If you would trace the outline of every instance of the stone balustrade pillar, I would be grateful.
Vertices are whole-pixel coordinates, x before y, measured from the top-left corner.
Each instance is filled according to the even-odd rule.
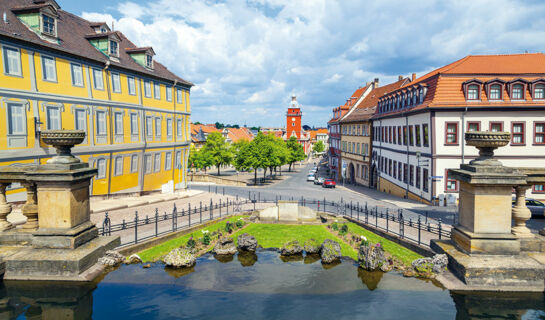
[[[526,199],[525,195],[527,190],[532,186],[529,185],[520,185],[515,187],[516,193],[516,198],[515,205],[512,209],[512,217],[515,223],[515,224],[512,228],[512,233],[518,238],[530,238],[534,236],[526,225],[526,221],[531,218],[531,211],[527,208],[526,203]]]
[[[0,183],[0,231],[6,231],[13,228],[13,225],[9,222],[7,220],[7,216],[11,213],[12,209],[12,208],[11,204],[7,203],[6,198],[6,189],[8,184],[4,183]]]
[[[22,213],[27,217],[27,221],[22,227],[23,231],[36,231],[38,228],[38,209],[36,188],[36,184],[28,182],[23,183],[24,187],[25,186],[27,194],[27,199],[26,203],[22,206]]]

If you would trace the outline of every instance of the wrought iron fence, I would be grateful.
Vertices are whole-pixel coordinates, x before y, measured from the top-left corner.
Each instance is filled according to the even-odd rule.
[[[238,215],[252,212],[268,204],[278,204],[278,201],[285,200],[297,201],[300,205],[309,207],[318,211],[338,216],[346,217],[403,239],[413,242],[418,245],[429,246],[429,240],[434,239],[450,238],[450,226],[443,224],[441,219],[430,219],[427,211],[425,215],[406,212],[402,209],[394,210],[384,207],[370,206],[366,203],[361,205],[357,203],[341,201],[333,201],[301,198],[297,199],[291,197],[286,199],[278,196],[273,199],[263,199],[260,194],[250,194],[246,200],[238,197],[232,199],[220,200],[215,203],[211,200],[205,204],[201,202],[197,205],[189,203],[186,208],[178,208],[175,203],[170,213],[165,212],[161,214],[156,207],[152,214],[143,216],[136,210],[133,218],[129,221],[124,220],[120,223],[112,224],[108,213],[106,213],[102,225],[99,229],[99,234],[104,235],[121,235],[121,246],[130,245],[184,229],[230,215]],[[408,213],[412,217],[407,217]]]

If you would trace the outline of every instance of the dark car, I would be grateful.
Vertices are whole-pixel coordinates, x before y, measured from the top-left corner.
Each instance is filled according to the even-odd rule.
[[[532,216],[537,217],[545,217],[545,204],[542,202],[538,200],[532,199],[528,199],[527,197],[526,201],[526,205],[527,207],[531,212]],[[514,207],[515,203],[515,199],[512,200],[512,204]]]
[[[322,187],[327,188],[335,188],[336,184],[334,180],[332,179],[328,179],[324,180],[324,181],[322,185]]]

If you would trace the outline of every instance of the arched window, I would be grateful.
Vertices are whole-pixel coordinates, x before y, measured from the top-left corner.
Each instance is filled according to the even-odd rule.
[[[523,99],[523,85],[519,84],[514,84],[512,88],[512,90],[511,99]]]
[[[502,94],[501,86],[498,84],[493,84],[495,85],[491,85],[490,89],[489,98],[491,100],[500,100],[502,99],[501,92]]]
[[[424,96],[423,92],[424,94],[424,91],[422,87],[419,90],[419,100],[420,100],[419,102],[420,104],[423,103]]]
[[[479,98],[479,86],[477,85],[469,85],[467,91],[467,100],[478,100]]]
[[[535,87],[534,92],[534,99],[545,99],[545,85],[541,84],[537,84]]]
[[[405,106],[405,94],[402,94],[401,99],[401,108],[404,108]]]
[[[417,92],[415,89],[413,92],[413,100],[412,104],[415,105],[417,104]]]

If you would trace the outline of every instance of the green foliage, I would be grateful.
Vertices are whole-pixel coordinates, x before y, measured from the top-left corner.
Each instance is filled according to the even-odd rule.
[[[211,238],[209,232],[205,232],[203,235],[202,239],[201,240],[204,245],[209,245],[211,240]]]
[[[287,148],[289,152],[288,158],[286,162],[290,164],[290,171],[291,169],[291,165],[294,163],[298,161],[304,160],[306,157],[303,146],[302,145],[298,143],[297,139],[295,136],[291,136],[286,143]]]
[[[344,235],[347,233],[348,233],[348,226],[345,224],[343,224],[340,229],[339,234]]]
[[[191,248],[195,248],[196,244],[196,242],[193,238],[193,236],[191,236],[188,240],[186,244],[186,248],[193,249]]]
[[[313,147],[313,151],[316,153],[321,153],[325,150],[325,146],[323,142],[320,140],[321,141],[316,142]]]
[[[213,132],[208,135],[207,139],[205,144],[201,150],[206,157],[209,158],[211,163],[216,166],[218,171],[218,176],[220,173],[220,166],[230,164],[233,160],[233,154],[229,145],[225,140],[222,134],[218,132]]]
[[[205,148],[201,148],[200,150],[196,150],[195,146],[191,146],[190,150],[189,163],[190,167],[198,169],[205,169],[205,170],[212,165],[213,165],[211,156]]]
[[[240,229],[241,228],[244,226],[244,221],[242,219],[238,219],[235,223],[235,226]]]
[[[336,231],[339,230],[338,224],[335,222],[333,224],[332,222],[331,228]]]
[[[224,228],[225,232],[231,233],[233,230],[233,224],[231,222],[227,222],[229,223],[226,223]]]

